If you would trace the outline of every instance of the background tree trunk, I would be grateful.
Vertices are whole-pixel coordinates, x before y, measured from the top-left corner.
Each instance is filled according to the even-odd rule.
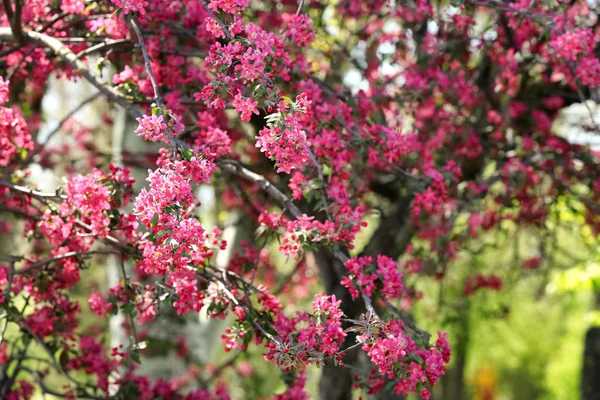
[[[591,327],[586,333],[583,360],[583,364],[581,382],[581,400],[600,400],[600,327]],[[600,308],[600,292],[596,292],[596,309]]]
[[[458,322],[456,325],[456,341],[452,349],[452,364],[445,374],[442,378],[443,395],[439,399],[448,400],[461,400],[465,399],[464,386],[464,376],[466,364],[468,357],[468,348],[470,337],[469,332],[470,326],[468,302],[460,312]]]

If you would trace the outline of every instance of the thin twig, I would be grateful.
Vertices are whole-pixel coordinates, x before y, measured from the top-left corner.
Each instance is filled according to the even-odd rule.
[[[299,3],[296,13],[297,16],[301,14],[302,12],[302,10],[305,4],[305,0],[300,0]]]
[[[155,96],[154,99],[158,108],[164,109],[164,103],[162,99],[160,94],[160,90],[157,82],[152,70],[151,62],[151,58],[148,52],[143,39],[142,33],[135,19],[131,18],[131,24],[137,36],[138,42],[143,55],[145,67],[147,74],[151,82]]]

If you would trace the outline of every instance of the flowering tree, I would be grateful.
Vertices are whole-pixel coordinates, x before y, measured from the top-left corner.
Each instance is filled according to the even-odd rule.
[[[245,0],[3,0],[0,77],[0,211],[20,224],[2,223],[3,235],[13,230],[30,244],[21,255],[12,249],[0,259],[0,299],[2,309],[0,398],[30,398],[35,390],[59,397],[90,399],[228,399],[226,386],[202,379],[203,388],[193,389],[137,375],[145,323],[207,309],[212,318],[233,318],[223,337],[227,351],[242,352],[249,346],[262,346],[266,362],[273,362],[288,376],[289,388],[279,399],[306,399],[304,370],[310,364],[323,366],[321,398],[346,399],[352,391],[412,393],[427,400],[451,358],[445,333],[432,338],[410,318],[411,304],[422,296],[415,288],[416,277],[425,275],[441,281],[470,240],[488,230],[525,225],[547,232],[562,220],[553,212],[559,203],[578,209],[593,232],[600,230],[597,212],[600,190],[599,164],[591,152],[556,135],[551,126],[561,107],[595,96],[600,79],[600,62],[597,57],[596,12],[584,1],[565,2],[540,0],[431,2],[295,0],[264,2]],[[103,97],[138,120],[137,135],[163,146],[157,154],[138,154],[126,148],[128,169],[115,166],[94,147],[93,132],[81,122],[63,120],[61,125],[90,156],[67,169],[64,186],[52,194],[36,190],[29,181],[31,163],[53,168],[58,157],[69,159],[72,147],[54,149],[35,139],[40,126],[40,102],[52,74],[68,79],[89,81]],[[80,307],[71,294],[90,266],[89,258],[110,255],[135,263],[133,272],[123,268],[120,284],[103,293],[87,293],[90,308],[101,319],[120,312],[127,316],[130,345],[112,350],[77,328]],[[257,242],[236,253],[226,268],[215,267],[214,254],[228,246],[218,229],[206,230],[198,217],[197,185],[213,183],[225,208],[240,210],[257,228]],[[315,296],[311,310],[293,315],[286,312],[290,285],[306,285],[307,256],[315,261],[326,293]],[[464,291],[468,296],[486,288],[499,289],[503,283],[497,275],[475,275],[467,278]],[[273,250],[298,263],[280,287],[275,284]],[[142,189],[136,193],[130,173],[130,167],[151,168]],[[357,235],[370,219],[377,224],[363,249],[355,248]],[[544,269],[546,251],[539,256],[513,268]],[[108,83],[100,73],[111,66],[118,71]],[[361,353],[371,365],[361,368]]]

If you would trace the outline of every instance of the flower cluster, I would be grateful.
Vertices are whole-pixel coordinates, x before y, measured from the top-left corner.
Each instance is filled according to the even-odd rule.
[[[267,359],[272,360],[280,367],[286,370],[296,369],[302,369],[306,363],[314,363],[318,365],[326,358],[333,358],[337,363],[341,362],[342,355],[340,349],[346,335],[342,326],[341,321],[344,314],[339,308],[341,301],[332,296],[320,294],[315,296],[315,300],[312,304],[313,311],[312,315],[300,314],[295,319],[289,319],[282,316],[278,323],[280,325],[287,325],[286,329],[281,326],[280,333],[291,332],[286,336],[280,339],[271,341],[266,344],[268,351],[265,355]],[[308,327],[299,329],[296,333],[289,329],[301,322],[306,323]]]
[[[258,102],[249,98],[243,97],[239,90],[234,99],[233,103],[232,103],[236,110],[241,113],[241,121],[250,121],[252,114],[260,115],[258,109],[257,111]]]
[[[445,335],[438,333],[438,338],[434,346],[428,346],[424,348],[419,348],[410,336],[404,330],[402,322],[394,321],[383,323],[375,321],[376,329],[366,329],[362,326],[356,330],[360,333],[359,340],[364,343],[363,348],[367,353],[371,361],[377,368],[380,375],[391,379],[399,377],[394,386],[396,394],[407,394],[411,392],[417,392],[423,399],[429,399],[430,393],[426,387],[433,386],[445,372],[446,366],[450,359],[450,351]]]
[[[464,295],[471,295],[483,288],[488,288],[498,292],[502,287],[502,280],[498,276],[494,275],[484,276],[486,275],[475,275],[477,276],[470,277],[465,280],[464,291]]]
[[[227,13],[235,14],[243,10],[248,7],[250,0],[209,0],[208,7],[212,10],[216,12],[221,10]]]
[[[188,213],[188,209],[193,203],[195,199],[192,189],[192,182],[198,183],[209,182],[214,165],[210,160],[193,158],[188,161],[184,160],[176,161],[166,161],[156,170],[151,172],[147,180],[149,184],[149,190],[143,188],[135,201],[135,211],[140,222],[150,230],[154,237],[154,242],[148,242],[144,248],[145,259],[139,266],[147,273],[164,274],[169,271],[178,270],[195,261],[199,261],[204,247],[204,230],[197,219]]]
[[[162,141],[169,144],[172,140],[171,138],[183,132],[184,126],[181,122],[181,117],[177,115],[174,115],[169,112],[162,115],[158,115],[154,114],[150,116],[146,115],[140,118],[137,118],[139,125],[135,132],[147,140],[155,142]],[[165,114],[168,122],[165,124]]]
[[[102,171],[96,169],[91,173],[85,176],[79,175],[72,178],[67,184],[65,189],[67,200],[63,205],[71,208],[71,210],[61,210],[64,215],[68,215],[72,210],[80,215],[86,223],[90,225],[92,234],[104,237],[108,234],[110,221],[107,211],[111,209],[109,188],[103,185],[104,176]]]
[[[69,380],[64,398],[110,396],[126,398],[227,399],[218,383],[213,391],[189,391],[188,382],[204,380],[195,365],[173,381],[154,380],[134,374],[142,346],[116,347],[108,357],[102,341],[80,336],[78,306],[69,296],[88,268],[103,262],[108,253],[121,262],[136,260],[132,271],[123,268],[119,283],[102,296],[104,288],[94,286],[87,305],[101,319],[122,312],[141,327],[127,329],[133,338],[155,347],[153,324],[158,317],[168,328],[184,314],[206,310],[209,317],[235,319],[223,336],[226,350],[247,350],[251,343],[266,343],[267,357],[284,369],[297,369],[281,399],[306,399],[304,365],[331,362],[344,368],[344,345],[355,339],[375,367],[370,376],[357,376],[354,382],[372,394],[385,388],[429,398],[451,354],[444,334],[432,345],[428,335],[403,319],[394,304],[406,311],[422,294],[411,286],[415,274],[443,279],[447,271],[461,267],[456,255],[476,247],[466,245],[491,229],[550,229],[564,218],[556,207],[581,211],[581,222],[600,233],[600,171],[597,155],[554,134],[555,121],[563,106],[582,101],[600,84],[595,15],[586,2],[542,2],[519,0],[501,7],[499,2],[478,2],[478,7],[455,7],[448,13],[431,2],[338,1],[334,10],[341,24],[321,24],[331,9],[318,2],[228,0],[184,1],[152,0],[67,0],[60,2],[37,0],[22,2],[20,22],[24,32],[46,38],[35,43],[1,43],[4,68],[13,80],[0,79],[0,209],[24,222],[17,224],[0,223],[0,236],[22,234],[32,245],[0,267],[0,299],[8,312],[5,320],[25,338],[2,337],[0,362],[12,365],[27,339],[50,351],[64,371],[90,375],[91,386]],[[94,53],[98,70],[110,64],[118,69],[108,90],[131,110],[141,110],[136,133],[146,140],[167,145],[158,152],[124,149],[119,161],[133,168],[155,165],[135,200],[133,215],[122,210],[134,195],[129,170],[108,166],[95,127],[71,120],[59,126],[62,135],[75,138],[55,148],[40,144],[34,153],[33,135],[44,127],[39,105],[48,87],[48,76],[77,80],[82,70],[75,58],[91,64]],[[256,230],[262,249],[246,244],[228,260],[214,255],[225,247],[220,228],[207,229],[199,218],[198,186],[213,182],[219,224],[225,211]],[[350,292],[346,299],[317,294],[311,312],[283,313],[313,293],[321,256],[344,263],[339,280],[326,281],[330,293]],[[35,164],[67,175],[65,187],[50,193],[27,189]],[[29,398],[49,374],[37,369],[32,379],[17,368],[5,398]],[[484,288],[501,289],[501,278],[474,270],[464,282],[464,296]],[[342,255],[354,250],[357,235],[376,209],[381,215],[361,255],[348,260]],[[354,321],[341,312],[360,296],[388,319],[381,320],[372,309]],[[296,260],[292,275],[281,281],[274,256],[278,244],[280,253]],[[193,362],[184,340],[165,334],[169,343],[185,363]],[[541,256],[526,259],[521,267],[532,271],[551,266]],[[491,20],[485,27],[476,26],[477,15]],[[96,73],[82,75],[97,87]],[[401,271],[396,260],[408,253]],[[134,19],[141,33],[129,28]],[[101,121],[113,123],[108,112]],[[348,40],[318,40],[326,36]]]
[[[295,43],[299,46],[307,46],[315,40],[315,36],[314,29],[312,25],[312,21],[309,17],[304,14],[295,14],[289,17],[288,28],[285,33],[285,34],[290,36]]]
[[[8,100],[8,89],[9,81],[5,81],[0,76],[0,167],[5,167],[19,159],[23,160],[26,156],[27,150],[32,150],[34,146],[30,135],[28,126],[18,111],[14,108],[5,107],[4,105]]]
[[[148,1],[144,0],[112,0],[110,1],[118,7],[123,9],[125,14],[132,12],[138,12],[143,15],[145,14],[145,8],[148,7]]]
[[[382,255],[378,255],[376,265],[372,257],[353,257],[344,264],[350,275],[343,278],[341,283],[349,290],[353,298],[358,298],[361,293],[371,297],[375,291],[379,291],[385,300],[390,301],[401,297],[406,288],[403,279],[403,273],[398,270],[397,263],[390,258]]]
[[[289,104],[282,102],[279,106],[279,112],[267,116],[268,126],[260,131],[256,141],[256,145],[266,156],[275,160],[279,172],[285,172],[289,174],[293,169],[300,169],[309,159],[309,144],[306,133],[303,129],[305,121],[311,116],[310,107],[311,102],[307,100],[305,93],[297,96],[296,101]]]

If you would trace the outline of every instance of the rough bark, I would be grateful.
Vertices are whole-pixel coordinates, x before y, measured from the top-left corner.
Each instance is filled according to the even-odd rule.
[[[600,327],[591,327],[586,333],[583,357],[581,384],[581,400],[600,400]],[[600,293],[596,293],[596,309],[600,304]]]
[[[581,400],[600,400],[600,328],[594,327],[588,330],[586,335],[584,352],[583,357],[583,365],[581,383]]]
[[[464,386],[464,375],[468,354],[468,347],[470,338],[469,331],[469,310],[468,305],[460,312],[455,339],[456,337],[456,342],[452,349],[452,366],[448,369],[446,373],[442,378],[443,395],[440,398],[444,400],[461,400],[465,399]]]

